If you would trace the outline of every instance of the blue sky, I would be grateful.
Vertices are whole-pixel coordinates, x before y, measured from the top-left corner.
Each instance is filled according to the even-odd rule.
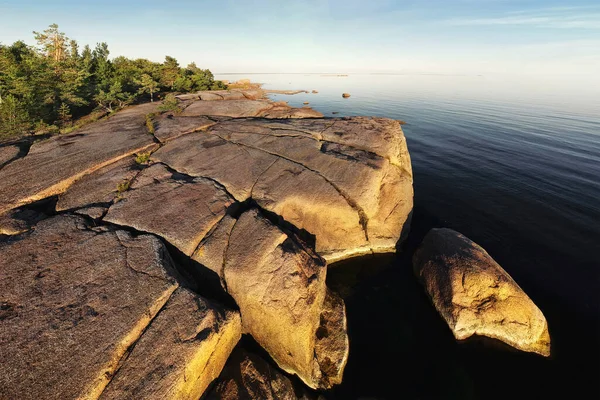
[[[176,57],[183,65],[193,61],[218,73],[229,72],[409,72],[463,74],[505,74],[584,77],[597,76],[600,69],[600,1],[583,1],[437,0],[403,1],[381,0],[270,0],[146,1],[106,0],[102,1],[66,0],[45,1],[17,0],[0,0],[0,41],[5,45],[21,38],[33,44],[32,30],[42,30],[54,21],[69,36],[86,45],[106,40],[113,56],[143,57],[160,62],[166,54]]]

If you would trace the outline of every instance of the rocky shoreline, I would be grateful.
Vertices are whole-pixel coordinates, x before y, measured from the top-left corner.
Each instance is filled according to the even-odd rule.
[[[0,148],[0,292],[2,307],[2,352],[5,358],[0,376],[0,398],[196,399],[201,398],[317,398],[343,382],[344,370],[353,347],[343,297],[327,286],[327,265],[365,255],[395,252],[408,233],[413,207],[412,167],[405,138],[398,120],[364,117],[324,118],[318,111],[270,101],[262,89],[203,92],[179,96],[179,111],[158,113],[157,104],[136,105],[73,133],[34,143],[26,151],[9,144]],[[483,249],[456,233],[433,231],[413,259],[415,271],[440,314],[461,341],[472,335],[499,340],[524,351],[550,355],[550,339],[545,317],[521,289]],[[237,345],[242,337],[251,338],[266,354],[260,355]]]

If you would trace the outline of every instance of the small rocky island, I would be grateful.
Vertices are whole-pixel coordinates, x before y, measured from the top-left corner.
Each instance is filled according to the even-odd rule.
[[[352,345],[343,298],[326,286],[327,266],[339,261],[377,253],[393,253],[408,234],[413,203],[413,178],[409,153],[399,120],[364,117],[326,118],[316,110],[272,102],[261,89],[202,92],[180,97],[177,111],[158,112],[158,103],[133,106],[72,133],[37,142],[6,144],[0,147],[0,349],[4,358],[0,373],[0,397],[8,399],[176,399],[317,398],[341,382]],[[550,339],[544,315],[483,249],[457,233],[433,231],[413,259],[415,271],[440,314],[459,340],[475,335],[502,341],[523,351],[549,355]],[[260,351],[240,345],[248,337]]]

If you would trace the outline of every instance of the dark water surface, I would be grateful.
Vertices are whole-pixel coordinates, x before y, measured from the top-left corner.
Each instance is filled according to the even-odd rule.
[[[415,208],[411,235],[398,256],[389,258],[363,258],[329,271],[329,284],[344,293],[348,310],[351,353],[343,384],[327,396],[333,398],[553,398],[557,396],[600,396],[600,90],[477,77],[399,75],[352,75],[345,77],[314,75],[221,75],[220,79],[250,78],[272,89],[317,89],[319,94],[272,95],[297,107],[305,101],[327,116],[373,115],[403,120],[414,172]],[[481,343],[457,344],[411,274],[410,256],[428,229],[441,226],[456,229],[484,247],[525,290],[546,315],[553,343],[551,359],[493,348]],[[344,91],[353,95],[348,99],[341,99]]]

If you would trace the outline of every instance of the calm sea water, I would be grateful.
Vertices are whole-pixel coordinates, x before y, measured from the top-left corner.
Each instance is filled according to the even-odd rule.
[[[415,246],[430,227],[443,226],[458,230],[481,245],[505,268],[546,314],[553,337],[553,357],[546,365],[535,359],[520,360],[524,374],[531,374],[531,367],[541,371],[549,394],[574,385],[583,390],[586,383],[567,383],[566,376],[585,377],[588,372],[599,373],[600,267],[600,88],[584,87],[576,88],[554,82],[542,83],[477,76],[373,75],[328,76],[324,75],[259,75],[220,75],[220,79],[250,78],[268,89],[296,89],[317,90],[319,94],[273,95],[272,99],[288,101],[290,105],[301,107],[305,101],[328,117],[361,115],[386,117],[403,120],[414,171],[415,202],[412,241]],[[415,305],[415,298],[397,293],[421,290],[404,281],[411,275],[397,271],[410,262],[394,261],[393,273],[369,274],[347,300],[352,343],[363,343],[371,349],[367,352],[353,345],[347,372],[353,382],[338,390],[339,397],[369,396],[391,399],[399,381],[381,370],[365,364],[383,363],[391,353],[416,366],[414,350],[373,349],[373,339],[394,347],[409,323],[411,333],[427,331],[413,314],[413,308],[430,317],[434,327],[438,317],[428,311],[429,305]],[[451,391],[459,398],[467,398],[469,393],[478,398],[494,385],[474,370],[459,366],[452,369],[452,382],[467,382],[456,390],[429,392],[431,384],[446,385],[445,381],[421,381],[432,364],[424,364],[404,384],[420,382],[410,393],[419,398],[435,397],[448,398]],[[444,350],[436,350],[435,357],[446,353],[446,361],[452,365],[482,361],[470,358],[468,350],[455,354],[452,345]],[[380,321],[375,321],[374,307],[383,308]],[[436,370],[433,376],[449,376],[446,370]],[[404,316],[400,322],[394,320],[393,313]],[[348,100],[341,97],[344,91],[352,94]],[[427,345],[414,337],[413,344]],[[379,359],[373,351],[385,352]]]

